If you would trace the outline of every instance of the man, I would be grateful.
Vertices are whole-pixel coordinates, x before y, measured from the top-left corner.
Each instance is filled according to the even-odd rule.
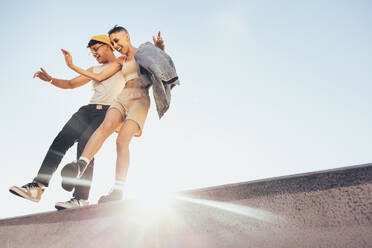
[[[100,125],[104,119],[107,110],[112,102],[122,90],[124,85],[124,79],[120,71],[105,80],[100,82],[92,81],[94,92],[89,104],[81,107],[68,121],[54,140],[47,153],[44,159],[37,175],[32,182],[28,183],[21,187],[14,186],[10,188],[10,192],[24,198],[35,202],[39,202],[46,186],[48,187],[50,179],[58,167],[66,151],[78,141],[77,154],[77,158],[79,158],[89,138]],[[98,73],[113,63],[116,63],[116,58],[113,52],[113,48],[107,35],[98,35],[91,38],[87,46],[90,50],[93,56],[100,65],[89,68],[88,71]],[[58,210],[83,206],[88,205],[88,200],[93,172],[94,159],[92,159],[82,177],[76,182],[70,183],[75,186],[75,190],[71,199],[65,202],[57,202],[55,206]],[[65,80],[53,78],[41,67],[41,70],[35,73],[33,77],[38,77],[42,80],[48,82],[57,87],[64,89],[73,89],[84,85],[91,81],[88,77],[80,76],[70,80]],[[153,37],[155,45],[164,50],[164,44],[159,32],[157,38]],[[73,185],[68,191],[72,191]]]

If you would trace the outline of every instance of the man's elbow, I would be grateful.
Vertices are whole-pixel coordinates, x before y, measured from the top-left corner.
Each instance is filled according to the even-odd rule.
[[[67,89],[73,89],[77,87],[76,85],[71,82],[73,81],[68,81],[66,88]]]

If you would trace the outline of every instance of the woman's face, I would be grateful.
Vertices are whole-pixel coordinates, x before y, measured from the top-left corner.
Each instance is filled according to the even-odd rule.
[[[118,32],[110,34],[110,40],[114,48],[120,53],[124,55],[128,53],[129,47],[129,34],[123,31],[119,31],[121,32]]]

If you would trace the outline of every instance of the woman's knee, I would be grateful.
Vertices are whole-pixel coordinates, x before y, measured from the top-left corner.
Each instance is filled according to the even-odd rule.
[[[110,133],[114,132],[118,125],[117,126],[117,122],[110,120],[105,120],[100,126],[99,128],[101,132],[106,133]]]
[[[100,125],[99,129],[106,133],[110,133],[114,132],[121,122],[122,121],[122,117],[121,112],[114,108],[113,109],[109,109],[102,124]]]
[[[118,136],[116,142],[117,146],[120,147],[125,148],[123,147],[128,147],[130,142],[133,137],[133,136],[137,134],[139,130],[139,126],[138,125],[135,121],[131,120],[125,120],[122,127],[121,128]]]
[[[131,137],[124,135],[119,135],[116,140],[116,143],[118,150],[124,149],[129,147],[129,142],[130,144]]]

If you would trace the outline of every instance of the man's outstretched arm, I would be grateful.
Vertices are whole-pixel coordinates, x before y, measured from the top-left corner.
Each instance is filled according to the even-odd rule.
[[[40,68],[40,71],[36,72],[33,77],[33,78],[37,77],[44,81],[49,82],[53,85],[59,88],[66,89],[72,89],[83,86],[83,85],[87,84],[90,80],[90,79],[84,76],[79,76],[74,78],[70,80],[59,79],[51,77],[43,68]],[[87,70],[93,72],[93,68],[90,68]]]

